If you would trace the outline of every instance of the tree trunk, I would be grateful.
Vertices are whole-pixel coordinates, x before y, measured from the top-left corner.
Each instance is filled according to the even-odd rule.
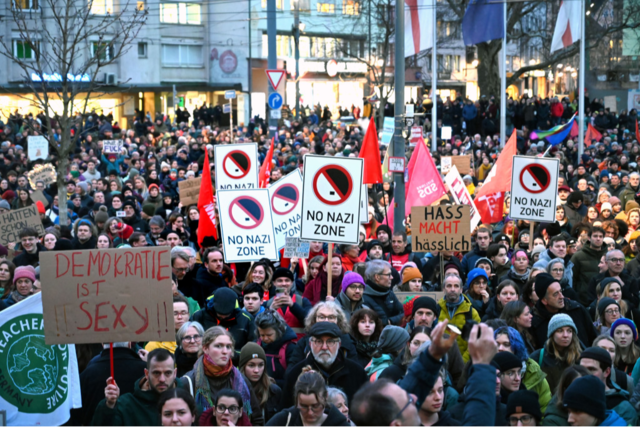
[[[486,95],[487,97],[494,96],[498,99],[500,98],[500,84],[499,53],[501,45],[501,41],[495,40],[489,43],[481,43],[477,45],[478,65],[477,71],[479,91],[480,95]]]
[[[60,226],[69,225],[68,217],[67,200],[68,202],[65,180],[67,168],[69,163],[67,154],[61,154],[67,151],[62,148],[66,145],[61,145],[59,155],[59,161],[57,173],[57,180],[59,203],[59,222]],[[66,144],[70,144],[70,141],[66,141]],[[64,140],[61,144],[65,144]]]

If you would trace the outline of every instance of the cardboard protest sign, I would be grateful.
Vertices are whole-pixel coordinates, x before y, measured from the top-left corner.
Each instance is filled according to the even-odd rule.
[[[49,165],[37,165],[33,167],[33,169],[26,174],[27,177],[32,188],[36,188],[36,182],[42,181],[45,186],[56,182],[56,170],[53,165],[47,164]]]
[[[123,144],[123,140],[103,140],[103,153],[106,154],[119,154],[122,152]]]
[[[448,173],[454,165],[457,167],[458,171],[461,175],[468,175],[471,171],[470,163],[471,163],[471,155],[463,155],[461,156],[445,156],[441,158],[441,173]]]
[[[449,190],[457,204],[469,205],[471,208],[470,214],[471,218],[471,222],[470,226],[471,230],[475,230],[481,219],[474,202],[459,172],[458,171],[456,166],[453,166],[451,171],[445,176],[445,182],[448,186]]]
[[[449,250],[459,252],[471,251],[470,210],[469,205],[439,205],[437,206],[415,206],[411,208],[412,238],[412,251],[417,252],[427,252]]]
[[[285,237],[299,237],[300,233],[301,219],[301,215],[302,177],[299,168],[282,178],[268,188],[273,218],[275,232],[276,246],[278,250],[285,247]]]
[[[424,296],[433,298],[437,302],[441,300],[444,296],[444,291],[434,291],[432,292],[394,292],[399,301],[402,303],[415,296],[422,297]]]
[[[360,208],[361,201],[363,166],[363,159],[359,158],[333,157],[310,155],[306,155],[304,159],[304,169],[301,238],[306,240],[350,244],[357,244],[359,240]]]
[[[41,270],[48,274],[41,276],[43,299],[43,313],[46,344],[127,342],[125,341],[175,341],[175,331],[173,314],[170,247],[147,247],[56,252],[40,252]]]
[[[283,257],[286,258],[291,258],[296,257],[305,259],[309,257],[310,246],[310,242],[300,239],[296,237],[286,237],[285,251]]]
[[[257,151],[257,144],[253,143],[245,144],[219,145],[214,145],[214,155],[216,190],[225,189],[258,189],[258,181],[259,165]]]
[[[47,140],[44,136],[28,136],[28,150],[29,160],[33,161],[39,159],[47,159],[49,155],[49,144]]]
[[[178,182],[179,190],[180,201],[183,206],[188,206],[193,205],[198,203],[199,196],[202,177],[180,181]]]
[[[217,199],[221,224],[221,236],[223,244],[225,263],[258,261],[265,258],[275,261],[279,258],[275,242],[275,235],[268,189],[254,189],[252,190],[220,190],[217,194]]]
[[[45,197],[44,193],[40,190],[37,190],[30,194],[31,199],[35,202],[38,201],[42,202],[44,207],[47,208],[49,204],[49,200]]]
[[[21,230],[29,227],[37,230],[39,236],[43,236],[46,233],[36,206],[33,205],[28,207],[16,210],[13,210],[0,214],[0,244],[6,246],[10,243],[19,242],[20,238],[18,236]]]

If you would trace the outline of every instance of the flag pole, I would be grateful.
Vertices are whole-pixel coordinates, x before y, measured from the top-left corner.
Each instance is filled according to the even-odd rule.
[[[500,147],[504,148],[506,141],[506,105],[507,101],[506,92],[506,66],[507,34],[507,1],[503,1],[503,35],[501,61],[502,65],[501,82],[501,94],[500,101],[501,105],[500,112]]]
[[[431,86],[432,88],[432,124],[431,147],[431,152],[435,153],[437,150],[437,74],[438,70],[436,46],[437,44],[437,24],[436,7],[437,1],[433,0],[432,21],[432,54],[431,58],[432,78]]]
[[[404,26],[405,0],[396,2],[395,9],[396,16],[395,17],[395,40],[396,44],[394,70],[395,87],[394,128],[393,145],[393,155],[401,157],[405,157],[405,140],[403,134],[405,110],[405,102],[404,98],[405,90],[405,47]],[[405,192],[404,173],[397,173],[393,173],[395,187],[394,192],[395,198],[394,217],[394,230],[404,230],[403,223],[405,216]]]
[[[586,43],[585,36],[585,28],[586,24],[585,13],[585,1],[581,1],[581,18],[580,53],[579,78],[579,133],[578,156],[581,157],[584,151],[584,113],[585,91],[585,47]]]

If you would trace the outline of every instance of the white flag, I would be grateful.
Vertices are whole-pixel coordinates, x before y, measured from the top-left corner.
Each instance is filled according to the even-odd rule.
[[[560,7],[552,40],[550,52],[551,53],[569,46],[580,39],[582,20],[582,9],[580,1],[563,1]]]
[[[435,4],[434,0],[405,0],[405,5],[404,9],[405,13],[404,24],[405,24],[404,43],[405,57],[413,56],[424,50],[431,48],[433,43],[433,37],[432,14],[435,13]]]
[[[70,419],[70,409],[82,407],[76,352],[74,345],[45,345],[43,321],[42,294],[38,293],[0,312],[0,409],[6,410],[6,421],[8,426],[19,425],[62,425]]]

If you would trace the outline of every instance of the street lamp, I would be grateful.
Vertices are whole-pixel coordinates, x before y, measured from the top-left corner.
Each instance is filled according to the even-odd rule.
[[[300,0],[292,0],[294,7],[294,23],[292,29],[293,34],[294,38],[295,50],[295,74],[296,78],[295,83],[295,94],[296,98],[295,103],[295,110],[296,112],[295,117],[299,122],[300,116],[300,96],[299,87],[300,73],[299,66],[300,54],[299,50],[300,36],[300,31],[304,31],[305,25],[301,23],[299,19],[300,5]]]

